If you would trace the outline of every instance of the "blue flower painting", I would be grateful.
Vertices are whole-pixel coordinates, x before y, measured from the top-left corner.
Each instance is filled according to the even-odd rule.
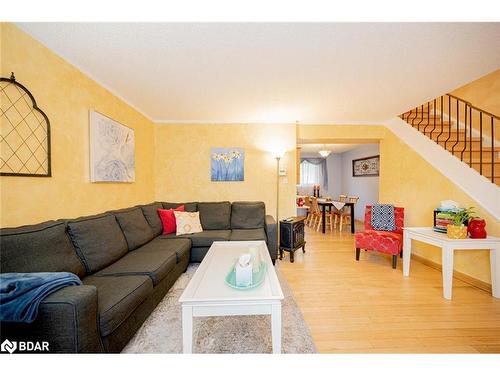
[[[243,148],[211,148],[211,181],[244,181],[244,152]]]

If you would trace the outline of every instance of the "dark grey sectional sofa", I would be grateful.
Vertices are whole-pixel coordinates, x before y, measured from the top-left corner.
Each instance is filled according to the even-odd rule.
[[[250,240],[266,240],[273,263],[277,256],[277,230],[275,220],[270,216],[266,216],[264,202],[195,202],[185,203],[186,211],[199,211],[203,232],[190,235],[162,235],[162,225],[156,209],[177,207],[180,203],[157,202],[72,220],[50,221],[35,225],[0,229],[0,272],[72,272],[79,276],[84,285],[66,287],[52,294],[41,303],[38,318],[31,324],[1,322],[0,339],[40,341],[49,341],[50,352],[120,352],[178,278],[186,269],[190,262],[201,262],[213,241]]]

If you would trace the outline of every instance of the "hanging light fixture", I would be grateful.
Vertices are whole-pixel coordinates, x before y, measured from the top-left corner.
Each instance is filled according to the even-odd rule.
[[[323,147],[319,152],[320,155],[324,158],[328,157],[331,152],[331,151],[326,149],[325,145],[324,144]]]

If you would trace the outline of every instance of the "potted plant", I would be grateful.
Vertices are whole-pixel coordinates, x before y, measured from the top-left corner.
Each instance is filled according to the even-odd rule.
[[[473,207],[468,207],[470,208],[465,208],[458,211],[453,215],[453,224],[447,224],[447,234],[448,238],[455,239],[463,239],[467,238],[467,226],[468,220],[472,218],[474,214]]]

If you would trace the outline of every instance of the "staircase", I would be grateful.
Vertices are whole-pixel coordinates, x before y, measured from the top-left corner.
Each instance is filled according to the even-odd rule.
[[[500,117],[475,107],[470,103],[451,94],[446,94],[404,113],[399,117],[411,126],[419,131],[448,151],[453,155],[498,186],[500,185]]]

